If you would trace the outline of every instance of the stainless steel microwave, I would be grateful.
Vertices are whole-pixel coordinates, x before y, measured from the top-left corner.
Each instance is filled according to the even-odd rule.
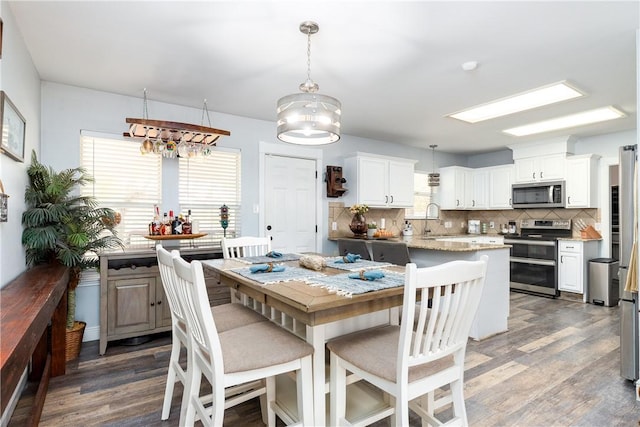
[[[512,185],[512,208],[565,208],[565,181],[554,181],[552,182],[546,182],[519,184]]]

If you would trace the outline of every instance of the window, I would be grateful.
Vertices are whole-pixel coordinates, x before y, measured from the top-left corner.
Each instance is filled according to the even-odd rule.
[[[81,188],[81,194],[95,197],[101,207],[110,207],[122,215],[122,221],[117,230],[125,245],[148,245],[148,241],[141,236],[148,234],[148,225],[153,215],[153,205],[161,205],[162,173],[162,157],[155,155],[141,155],[139,144],[112,136],[97,136],[83,131],[81,138],[81,165],[94,178],[93,182]]]
[[[240,220],[241,204],[241,154],[239,150],[233,150],[217,147],[208,157],[184,158],[179,159],[179,201],[181,212],[186,214],[190,209],[192,221],[197,221],[197,226],[200,232],[208,233],[206,237],[198,239],[198,244],[205,240],[212,242],[220,240],[225,235],[220,220],[220,208],[225,204],[229,210],[228,228],[226,230],[226,236],[230,237],[239,236],[241,228]],[[188,243],[183,241],[183,245]]]
[[[405,209],[405,218],[410,219],[425,219],[427,206],[428,204],[436,201],[437,194],[439,187],[428,187],[428,172],[422,172],[416,171],[414,174],[414,201],[413,208]]]

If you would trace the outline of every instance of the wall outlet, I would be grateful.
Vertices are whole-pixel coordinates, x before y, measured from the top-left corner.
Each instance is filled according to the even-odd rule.
[[[597,231],[601,231],[602,224],[598,222],[597,221],[594,225],[594,227]]]
[[[465,222],[461,222],[460,224],[460,228],[465,228],[466,225]]]
[[[495,227],[495,223],[492,221],[489,222],[489,227],[490,229],[494,229]]]
[[[337,231],[337,222],[333,221],[335,222],[332,222],[331,227],[332,231]]]
[[[444,226],[447,229],[452,228],[452,222],[450,221],[445,221]]]

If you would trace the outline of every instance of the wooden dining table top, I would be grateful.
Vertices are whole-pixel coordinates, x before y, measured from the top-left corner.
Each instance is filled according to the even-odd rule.
[[[231,259],[223,260],[215,260],[203,261],[203,266],[214,269],[220,276],[220,283],[235,289],[261,303],[281,311],[306,324],[312,326],[331,322],[402,305],[403,299],[404,287],[402,286],[358,294],[349,297],[337,294],[319,286],[312,286],[303,281],[295,280],[264,284],[231,270],[249,265],[241,261]],[[325,266],[320,272],[326,275],[344,274],[346,271]],[[390,265],[380,268],[401,273],[406,270],[403,266]],[[287,266],[299,266],[299,261],[288,261],[280,264]]]

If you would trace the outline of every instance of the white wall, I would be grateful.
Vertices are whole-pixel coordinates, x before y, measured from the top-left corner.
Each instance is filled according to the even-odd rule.
[[[0,287],[4,286],[25,270],[25,258],[21,240],[22,229],[21,222],[21,214],[25,209],[24,192],[27,182],[26,170],[30,162],[31,150],[40,150],[40,79],[23,42],[22,36],[16,27],[13,15],[6,2],[0,2],[0,9],[3,22],[2,58],[0,62],[1,78],[0,87],[9,97],[26,121],[25,140],[25,163],[18,162],[0,153],[0,178],[9,197],[8,222],[0,223]]]

